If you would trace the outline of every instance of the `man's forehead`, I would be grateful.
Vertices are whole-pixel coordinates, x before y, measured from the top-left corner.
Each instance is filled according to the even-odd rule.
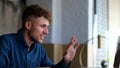
[[[48,21],[45,17],[41,16],[43,17],[36,17],[32,16],[30,17],[31,21],[44,21],[50,23],[49,20]]]
[[[49,22],[46,18],[42,17],[38,17],[40,18],[36,18],[35,21],[41,24],[43,24],[49,26],[50,23]]]

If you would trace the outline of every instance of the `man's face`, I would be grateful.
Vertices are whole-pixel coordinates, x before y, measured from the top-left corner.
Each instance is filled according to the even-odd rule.
[[[42,17],[38,17],[40,18],[34,18],[31,22],[31,27],[28,33],[29,36],[36,41],[40,42],[41,44],[45,36],[46,35],[50,32],[48,30],[49,22],[46,18]]]

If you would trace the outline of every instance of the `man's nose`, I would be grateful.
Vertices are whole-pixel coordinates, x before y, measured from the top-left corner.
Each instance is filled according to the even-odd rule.
[[[48,34],[49,32],[48,28],[47,27],[44,31],[45,34]]]

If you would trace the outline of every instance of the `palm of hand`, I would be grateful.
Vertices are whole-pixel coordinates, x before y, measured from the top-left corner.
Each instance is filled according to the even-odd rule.
[[[67,47],[63,57],[64,57],[65,63],[68,63],[72,61],[76,53],[76,51],[79,46],[79,44],[75,46],[76,40],[75,36],[74,38],[73,36],[68,46]]]

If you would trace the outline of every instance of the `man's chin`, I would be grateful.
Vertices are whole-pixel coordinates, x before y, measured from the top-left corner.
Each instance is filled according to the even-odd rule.
[[[43,40],[41,40],[37,42],[42,43],[43,43]]]

